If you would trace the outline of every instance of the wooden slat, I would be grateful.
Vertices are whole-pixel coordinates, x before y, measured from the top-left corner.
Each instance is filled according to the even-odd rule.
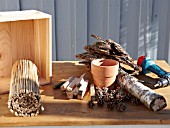
[[[9,23],[0,23],[0,78],[1,78],[9,76],[8,77],[10,76],[10,72],[12,68],[12,58],[11,60],[12,52],[12,48],[11,33],[10,34],[11,27]]]
[[[29,59],[33,61],[34,59],[35,50],[34,49],[34,31],[33,20],[27,20],[25,21],[21,21],[11,22],[11,32],[12,48],[12,64],[14,64],[17,59]]]
[[[35,63],[38,67],[40,76],[45,78],[50,81],[50,78],[52,75],[51,69],[52,71],[51,62],[52,64],[51,55],[52,54],[51,47],[51,43],[50,45],[51,39],[51,20],[49,19],[42,19],[40,20],[35,20],[34,23],[34,28],[35,46],[35,51],[36,49],[34,56],[35,54]],[[47,33],[49,34],[46,34]]]

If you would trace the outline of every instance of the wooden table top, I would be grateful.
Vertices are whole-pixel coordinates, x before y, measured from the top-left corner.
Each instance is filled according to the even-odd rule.
[[[71,76],[75,76],[79,77],[81,75],[86,72],[87,73],[86,78],[92,83],[92,78],[90,73],[85,69],[84,65],[80,65],[77,61],[57,61],[53,63],[53,84],[50,85],[42,86],[41,90],[41,94],[45,110],[36,117],[16,117],[11,113],[7,107],[8,94],[0,95],[0,126],[36,126],[67,125],[99,125],[130,124],[170,124],[170,86],[163,88],[157,89],[154,91],[164,96],[167,102],[167,107],[159,112],[154,112],[150,110],[143,105],[138,106],[134,106],[129,103],[125,112],[109,111],[106,107],[102,108],[95,106],[94,110],[87,107],[87,103],[90,98],[89,96],[89,92],[87,92],[83,100],[72,99],[68,100],[65,95],[61,93],[60,89],[56,90],[53,89],[53,85],[54,85],[60,81],[64,81]],[[170,71],[170,66],[164,61],[155,61],[158,65],[167,71]],[[140,76],[140,79],[155,81],[156,75],[151,73],[146,76]]]

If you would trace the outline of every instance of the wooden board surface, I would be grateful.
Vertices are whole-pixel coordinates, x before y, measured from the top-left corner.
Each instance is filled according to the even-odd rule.
[[[35,63],[38,69],[38,73],[39,77],[43,77],[46,81],[50,82],[50,78],[52,75],[52,46],[51,48],[52,42],[52,35],[51,30],[52,32],[51,20],[51,16],[47,14],[37,11],[33,10],[30,10],[26,11],[20,11],[4,12],[0,12],[0,78],[2,81],[6,81],[8,77],[9,78],[10,78],[12,66],[15,62],[16,60],[21,59],[28,59],[32,61]],[[7,81],[7,85],[11,81]],[[0,93],[3,91],[1,87]],[[5,90],[6,92],[6,88],[4,88]]]
[[[55,90],[52,88],[54,84],[58,83],[59,81],[63,81],[71,76],[75,76],[79,77],[81,75],[85,72],[87,72],[86,79],[92,82],[92,77],[89,71],[88,73],[83,65],[79,65],[77,61],[76,62],[66,61],[61,61],[59,62],[53,62],[53,84],[44,86],[42,86],[41,90],[41,94],[44,106],[46,111],[41,112],[37,117],[29,118],[16,117],[8,110],[7,106],[8,94],[0,95],[0,126],[39,126],[46,125],[44,126],[57,125],[98,125],[129,124],[170,124],[170,96],[169,92],[170,90],[170,86],[164,88],[156,89],[156,92],[163,95],[166,99],[167,103],[167,107],[163,110],[158,112],[153,112],[148,109],[143,105],[139,106],[135,106],[128,104],[125,112],[107,111],[106,107],[101,109],[96,106],[95,105],[95,109],[90,109],[86,106],[89,99],[89,92],[87,92],[83,100],[79,100],[75,99],[68,100],[64,94],[63,96],[60,90]],[[170,71],[170,66],[164,61],[157,61],[157,64],[165,70]],[[141,79],[155,81],[156,75],[152,74],[145,76],[140,76]]]

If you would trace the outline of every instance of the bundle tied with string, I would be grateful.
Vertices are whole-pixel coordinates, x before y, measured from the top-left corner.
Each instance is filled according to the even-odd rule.
[[[35,64],[29,60],[17,60],[13,66],[12,69],[11,75],[10,90],[8,102],[8,107],[12,113],[13,113],[17,116],[35,116],[39,114],[40,110],[43,110],[43,107],[41,101],[39,86],[37,70],[37,68]]]

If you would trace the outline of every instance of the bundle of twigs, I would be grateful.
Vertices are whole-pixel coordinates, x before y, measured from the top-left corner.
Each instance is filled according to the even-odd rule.
[[[12,113],[13,113],[17,116],[35,116],[39,114],[40,109],[43,109],[41,102],[38,79],[37,68],[35,64],[28,60],[20,60],[16,61],[14,65],[13,65],[11,77],[10,90],[8,103],[8,107]]]
[[[134,62],[134,61],[130,55],[117,43],[110,39],[106,40],[103,39],[98,36],[92,35],[90,35],[98,40],[98,42],[96,42],[91,45],[87,45],[83,48],[88,52],[86,52],[79,54],[76,55],[77,58],[85,60],[85,61],[81,62],[84,63],[89,69],[90,67],[91,61],[95,59],[102,58],[113,59],[118,61],[123,64],[127,65],[133,68],[135,72],[139,72],[141,70]]]

